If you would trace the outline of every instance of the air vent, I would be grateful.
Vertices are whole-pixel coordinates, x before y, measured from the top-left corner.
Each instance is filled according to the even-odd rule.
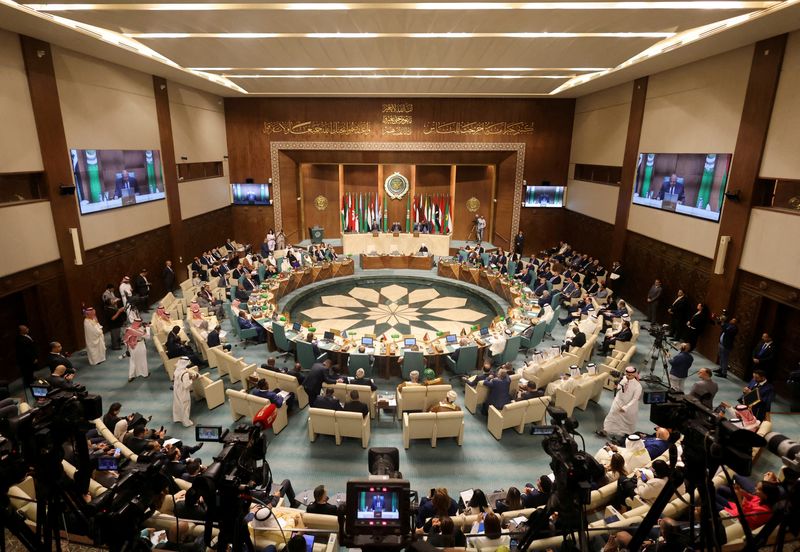
[[[711,35],[716,33],[721,30],[726,28],[728,26],[724,24],[723,25],[719,25],[712,28],[703,32],[698,35],[698,38],[704,38]]]
[[[677,42],[669,45],[662,49],[661,49],[660,53],[662,54],[681,47],[683,45],[683,41],[679,41]]]

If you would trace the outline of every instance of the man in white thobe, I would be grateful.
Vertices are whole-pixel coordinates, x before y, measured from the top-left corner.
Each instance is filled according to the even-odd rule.
[[[106,348],[103,331],[103,328],[97,319],[96,313],[94,308],[90,307],[84,310],[85,317],[84,324],[86,348],[89,364],[94,365],[104,362],[106,359]]]
[[[173,380],[173,421],[187,427],[194,425],[190,418],[191,402],[190,392],[192,388],[193,382],[199,376],[197,372],[189,369],[190,361],[187,357],[181,357],[176,364]]]
[[[126,331],[123,340],[127,346],[130,355],[129,364],[129,382],[132,382],[135,377],[149,377],[149,372],[145,345],[144,340],[150,338],[150,330],[149,326],[143,326],[141,319],[135,318],[131,325]]]
[[[123,306],[127,306],[128,302],[131,297],[133,293],[132,285],[131,285],[129,276],[124,276],[121,283],[119,287],[119,291],[122,301]]]
[[[628,366],[625,371],[625,375],[618,385],[616,394],[608,414],[604,420],[603,431],[609,435],[628,435],[635,432],[638,419],[639,403],[642,392],[642,387],[638,379],[638,374],[634,366]]]

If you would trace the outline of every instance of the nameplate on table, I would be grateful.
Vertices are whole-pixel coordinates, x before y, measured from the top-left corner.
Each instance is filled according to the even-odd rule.
[[[379,236],[379,232],[375,231],[374,232],[373,230],[372,235],[374,238],[378,238]]]
[[[417,238],[420,237],[420,233],[418,231],[414,231],[413,233],[413,237]]]
[[[393,237],[399,237],[400,233],[399,235],[399,232],[393,232]]]

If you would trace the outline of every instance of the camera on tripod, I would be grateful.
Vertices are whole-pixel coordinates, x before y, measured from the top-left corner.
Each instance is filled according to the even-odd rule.
[[[653,337],[655,342],[653,348],[662,348],[667,339],[670,332],[670,326],[667,324],[657,325],[659,324],[653,324],[647,330],[649,334]]]

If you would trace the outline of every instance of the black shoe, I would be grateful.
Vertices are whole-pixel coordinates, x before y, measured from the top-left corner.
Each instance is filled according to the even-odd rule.
[[[291,507],[296,509],[300,507],[302,504],[301,502],[295,499],[290,502]]]
[[[597,435],[604,438],[608,436],[608,434],[603,430],[599,430],[595,431],[596,436]]]
[[[199,450],[203,447],[204,443],[203,444],[202,442],[197,445],[193,447],[186,447],[186,449],[189,454],[193,454]]]

